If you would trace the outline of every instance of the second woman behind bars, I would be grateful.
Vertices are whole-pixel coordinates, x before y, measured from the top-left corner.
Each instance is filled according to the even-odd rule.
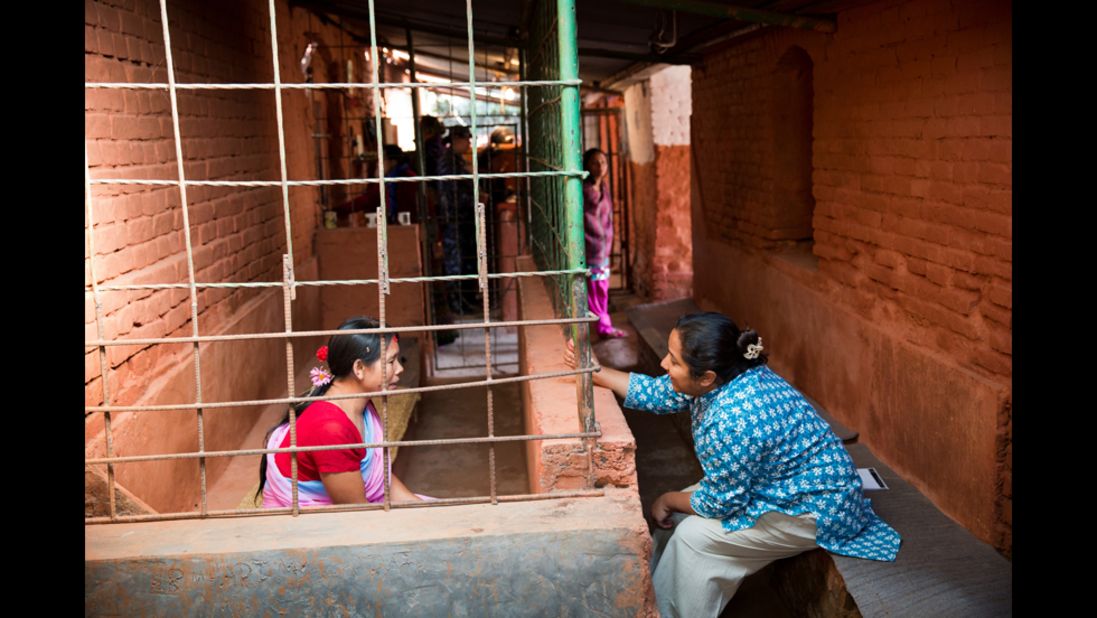
[[[298,498],[301,506],[382,502],[384,498],[384,457],[382,448],[351,448],[299,452],[298,457]],[[385,356],[381,359],[381,336],[377,334],[335,334],[317,353],[318,359],[327,363],[327,369],[320,367],[312,371],[313,388],[304,396],[350,395],[394,389],[403,370],[398,339],[395,335],[385,335]],[[327,401],[304,402],[295,406],[297,446],[311,446],[381,442],[384,437],[380,419],[372,401],[365,396]],[[292,506],[291,457],[289,453],[265,454],[260,465],[260,487],[265,508]],[[266,437],[267,448],[286,448],[290,446],[288,409],[286,416]],[[393,475],[391,479],[391,499],[396,502],[422,500]],[[360,317],[346,320],[338,330],[378,328],[378,322],[369,318]]]

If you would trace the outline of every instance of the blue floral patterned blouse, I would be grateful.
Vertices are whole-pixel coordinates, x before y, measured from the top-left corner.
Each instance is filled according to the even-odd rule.
[[[810,512],[816,514],[817,544],[828,551],[854,557],[886,561],[895,560],[901,537],[873,512],[852,462],[841,441],[799,392],[764,364],[747,371],[730,382],[697,398],[673,391],[668,375],[657,378],[631,373],[625,407],[662,414],[690,410],[695,451],[705,475],[690,501],[693,511],[704,517],[721,519],[725,529],[731,532],[752,527],[760,516],[771,510],[794,516]]]

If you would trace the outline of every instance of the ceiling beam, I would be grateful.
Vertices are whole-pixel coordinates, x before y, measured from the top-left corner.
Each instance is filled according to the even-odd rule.
[[[827,33],[834,33],[837,27],[835,19],[829,19],[774,12],[702,0],[622,0],[626,3],[668,10],[674,10],[702,15],[735,19],[742,21],[804,29]]]
[[[650,54],[644,54],[597,48],[589,48],[579,47],[578,56],[597,57],[627,60],[638,62],[674,64],[690,64],[700,60],[700,56],[692,54],[677,54],[669,53],[665,55]]]

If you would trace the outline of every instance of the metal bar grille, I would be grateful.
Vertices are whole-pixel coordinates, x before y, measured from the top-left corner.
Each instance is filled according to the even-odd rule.
[[[116,89],[203,90],[241,90],[328,89],[364,88],[375,89],[397,89],[418,88],[441,89],[448,88],[469,89],[475,87],[475,81],[467,82],[399,82],[389,83],[355,82],[299,83],[246,83],[227,84],[207,83],[177,83],[173,86],[166,83],[86,82],[85,88]],[[494,87],[518,87],[579,86],[583,83],[579,78],[570,80],[551,80],[499,81],[489,82]]]
[[[540,379],[546,379],[578,375],[599,370],[596,366],[567,371],[548,372],[500,378],[493,377],[489,380],[443,385],[402,388],[397,391],[380,391],[347,395],[326,395],[319,397],[299,397],[221,402],[207,402],[203,405],[206,409],[229,408],[244,405],[266,405],[284,403],[288,404],[315,401],[330,401],[395,394],[407,394],[451,390],[496,384],[502,384]],[[139,406],[85,406],[85,412],[140,412],[196,409],[198,403],[149,405]]]
[[[284,508],[238,509],[209,511],[205,517],[214,518],[292,514],[304,513],[349,512],[380,510],[385,508],[380,504],[358,504],[352,505],[308,506],[296,510]],[[517,494],[498,496],[494,502],[499,503],[545,500],[578,497],[597,497],[604,496],[604,489],[589,489],[587,490],[557,491],[551,493],[535,494]],[[119,516],[113,519],[103,517],[87,518],[84,522],[89,524],[131,522],[163,521],[186,519],[192,519],[193,515],[186,513]],[[438,499],[432,502],[405,502],[392,504],[390,508],[424,508],[453,505],[483,504],[493,502],[492,498],[488,496],[467,497]]]
[[[196,279],[195,274],[188,204],[186,188],[177,92],[173,85],[175,72],[167,12],[166,0],[160,0],[161,22],[165,48],[173,133],[183,220],[184,237],[187,260],[187,273],[191,313],[192,337],[199,337],[197,289],[193,286]],[[202,390],[200,355],[199,345],[197,340],[193,345],[195,379],[196,415],[198,434],[198,452],[204,451],[204,413],[201,406]],[[200,478],[201,511],[204,515],[207,510],[206,463],[205,458],[199,458]]]
[[[268,0],[273,73],[272,83],[177,83],[166,0],[158,2],[166,57],[167,83],[86,82],[86,89],[165,90],[169,95],[177,179],[92,178],[85,145],[85,188],[90,282],[85,289],[95,304],[96,339],[85,341],[85,348],[97,348],[102,389],[102,405],[85,405],[85,415],[103,414],[106,457],[85,458],[85,465],[106,465],[109,489],[109,516],[85,518],[90,523],[401,508],[603,495],[593,488],[593,467],[589,470],[587,490],[541,494],[499,495],[496,477],[495,443],[557,439],[581,439],[590,461],[594,440],[601,435],[594,421],[590,373],[599,369],[591,363],[586,324],[597,319],[586,311],[585,279],[589,275],[582,250],[582,204],[577,188],[586,173],[580,169],[577,135],[579,115],[574,0],[553,0],[537,3],[530,48],[521,50],[521,80],[490,82],[491,88],[514,87],[521,95],[523,163],[517,172],[480,173],[477,157],[472,157],[472,173],[387,178],[380,166],[374,178],[289,179],[282,97],[285,90],[365,88],[371,93],[378,161],[383,157],[381,98],[385,89],[465,89],[470,101],[472,134],[477,134],[479,85],[475,74],[472,1],[466,0],[469,81],[393,83],[380,81],[373,0],[369,1],[371,80],[321,83],[288,83],[281,80],[275,0]],[[354,394],[227,401],[204,401],[199,344],[220,342],[285,339],[287,394],[296,392],[293,340],[330,334],[428,332],[446,329],[484,331],[484,380]],[[489,495],[412,504],[392,502],[391,471],[385,474],[384,498],[381,504],[302,507],[299,502],[297,453],[354,448],[383,448],[385,470],[389,470],[391,447],[486,443],[489,448]],[[186,283],[99,284],[96,267],[93,185],[120,185],[178,187],[181,206],[187,275]],[[177,92],[190,90],[270,90],[274,96],[280,175],[278,180],[187,180]],[[187,187],[280,188],[285,240],[281,281],[197,282]],[[443,180],[472,181],[475,208],[476,274],[394,278],[389,277],[385,184],[392,182],[430,182]],[[289,187],[353,186],[379,184],[380,206],[377,210],[377,279],[301,281],[296,278]],[[382,442],[305,447],[297,445],[296,416],[290,407],[289,448],[206,450],[204,412],[211,409],[379,397],[383,430]],[[156,405],[118,405],[112,398],[107,350],[115,346],[143,346],[189,344],[194,360],[195,401]],[[487,436],[430,440],[390,440],[388,421],[388,395],[486,387]],[[568,376],[578,377],[580,431],[554,434],[495,435],[493,386]],[[212,458],[263,455],[288,452],[291,456],[292,508],[210,510],[207,497],[206,459]],[[197,512],[121,515],[117,512],[115,466],[124,463],[198,459],[200,474],[200,504]],[[582,354],[579,369],[499,378],[492,374],[491,329],[551,325],[569,326]],[[190,337],[108,338],[104,324],[103,294],[112,292],[187,289],[190,301]],[[480,180],[519,178],[529,223],[524,228],[541,270],[526,272],[489,272],[487,211],[480,201]],[[482,320],[474,323],[396,327],[387,324],[386,301],[393,284],[434,283],[476,280],[482,295]],[[200,335],[198,289],[281,289],[284,313],[283,331],[220,335]],[[377,285],[379,327],[375,329],[294,331],[293,306],[298,286]],[[195,410],[199,445],[194,452],[118,456],[111,431],[111,413],[135,413]],[[489,286],[492,280],[514,281],[518,277],[556,278],[554,303],[561,318],[542,320],[491,320]],[[382,362],[382,382],[387,385],[386,364]],[[382,335],[381,354],[384,360],[386,341]]]

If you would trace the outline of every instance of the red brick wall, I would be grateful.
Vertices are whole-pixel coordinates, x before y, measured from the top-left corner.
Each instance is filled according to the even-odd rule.
[[[653,256],[649,275],[652,300],[664,300],[691,296],[693,279],[690,198],[690,148],[687,144],[670,146],[655,145],[655,182],[659,205],[655,220]]]
[[[1006,389],[1007,396],[998,413],[996,477],[982,481],[996,486],[995,530],[985,536],[1006,551],[1011,546],[1010,425],[1012,241],[1011,192],[1011,13],[1007,2],[884,1],[839,14],[837,33],[829,35],[774,28],[714,51],[693,71],[693,131],[698,173],[695,195],[704,220],[698,222],[698,242],[730,245],[747,250],[772,268],[774,252],[781,249],[778,205],[772,198],[782,180],[775,172],[772,75],[779,59],[792,45],[802,47],[812,58],[814,95],[813,194],[815,199],[813,255],[795,276],[817,295],[819,303],[850,310],[892,338],[960,366]],[[880,455],[917,479],[924,471],[897,451]],[[929,431],[897,416],[880,428],[887,431],[915,433]],[[804,379],[825,382],[828,369],[822,351],[809,352],[816,377]],[[937,486],[930,497],[947,502],[954,488]],[[841,403],[822,401],[824,406],[840,408]],[[791,322],[788,329],[806,328]]]
[[[660,146],[655,147],[655,160],[649,163],[630,162],[632,199],[631,204],[634,223],[633,242],[633,258],[634,286],[636,293],[653,301],[665,300],[691,296],[693,282],[692,245],[690,235],[689,146]]]
[[[631,241],[633,284],[636,293],[645,298],[654,298],[653,274],[657,224],[652,225],[656,220],[658,209],[655,162],[641,163],[629,161],[631,182],[629,187],[631,191],[630,204],[633,228]]]
[[[96,279],[100,285],[188,282],[179,188],[93,185],[91,191]],[[286,244],[281,188],[188,188],[187,195],[196,282],[280,281]],[[178,91],[185,175],[190,180],[277,180],[281,178],[273,91],[205,91]],[[178,179],[169,95],[165,90],[85,90],[86,150],[91,178]],[[273,80],[267,4],[257,0],[220,6],[216,12],[196,1],[168,5],[177,82],[269,82]],[[166,57],[157,1],[88,2],[85,6],[85,79],[90,82],[167,82]],[[117,404],[193,401],[193,374],[177,376],[193,358],[192,345],[109,346],[111,401]],[[160,291],[102,292],[105,338],[130,338],[192,335],[190,297],[186,288]],[[250,360],[263,364],[260,372],[238,364],[251,353],[235,344],[203,344],[202,357],[205,400],[243,399],[279,396],[285,389],[284,346],[280,343]],[[283,328],[281,289],[202,289],[197,294],[200,334],[267,331]],[[317,124],[307,92],[287,90],[283,97],[288,173],[291,180],[316,177],[311,134]],[[281,1],[277,7],[281,80],[303,82],[299,61],[307,44],[306,29],[319,33],[325,55],[340,33]],[[290,189],[294,258],[301,278],[316,277],[313,239],[319,216],[317,189]],[[116,448],[133,453],[153,435],[174,434],[180,422],[193,432],[193,413],[155,412],[161,425],[144,420],[125,430],[116,415]],[[300,289],[294,305],[295,328],[318,329],[319,299],[316,290]],[[98,351],[91,347],[85,354],[86,402],[91,406],[103,401]],[[98,339],[92,294],[85,294],[86,340]],[[207,425],[207,432],[233,433],[245,416],[225,414],[221,426]],[[87,416],[86,441],[97,437],[103,426],[102,414]],[[150,500],[156,508],[177,508],[189,498]],[[319,53],[313,63],[317,82],[330,80]],[[85,245],[86,284],[90,285],[90,259]],[[298,363],[306,356],[300,339],[295,346]],[[162,444],[148,446],[147,452],[171,451]],[[98,452],[101,436],[88,447]]]
[[[199,282],[280,280],[286,241],[280,188],[187,188],[195,277]],[[102,284],[187,282],[179,189],[94,185],[92,189],[96,279]],[[178,95],[186,178],[196,180],[276,180],[280,178],[273,94],[269,91],[180,91]],[[86,90],[86,144],[91,177],[177,179],[169,96],[165,91]],[[176,79],[181,82],[255,82],[272,80],[268,19],[264,2],[222,7],[215,16],[197,3],[170,6]],[[87,81],[165,82],[167,76],[159,10],[156,2],[99,2],[86,4],[85,63]],[[190,334],[188,291],[103,292],[107,337],[142,337]],[[284,96],[289,173],[294,179],[315,176],[304,93],[291,91]],[[279,16],[282,79],[301,82],[297,61],[302,52],[307,15],[280,6]],[[237,308],[261,292],[240,290],[203,290],[198,293],[199,323],[204,333],[215,331]],[[291,189],[295,254],[299,263],[313,256],[312,237],[316,226],[315,189]],[[111,348],[111,366],[137,361],[147,384],[150,368],[170,365],[164,350],[136,348]],[[86,375],[89,402],[99,399],[98,365],[89,351]],[[120,382],[112,388],[114,400],[138,397],[120,371]],[[96,331],[91,300],[85,305],[88,339]]]

